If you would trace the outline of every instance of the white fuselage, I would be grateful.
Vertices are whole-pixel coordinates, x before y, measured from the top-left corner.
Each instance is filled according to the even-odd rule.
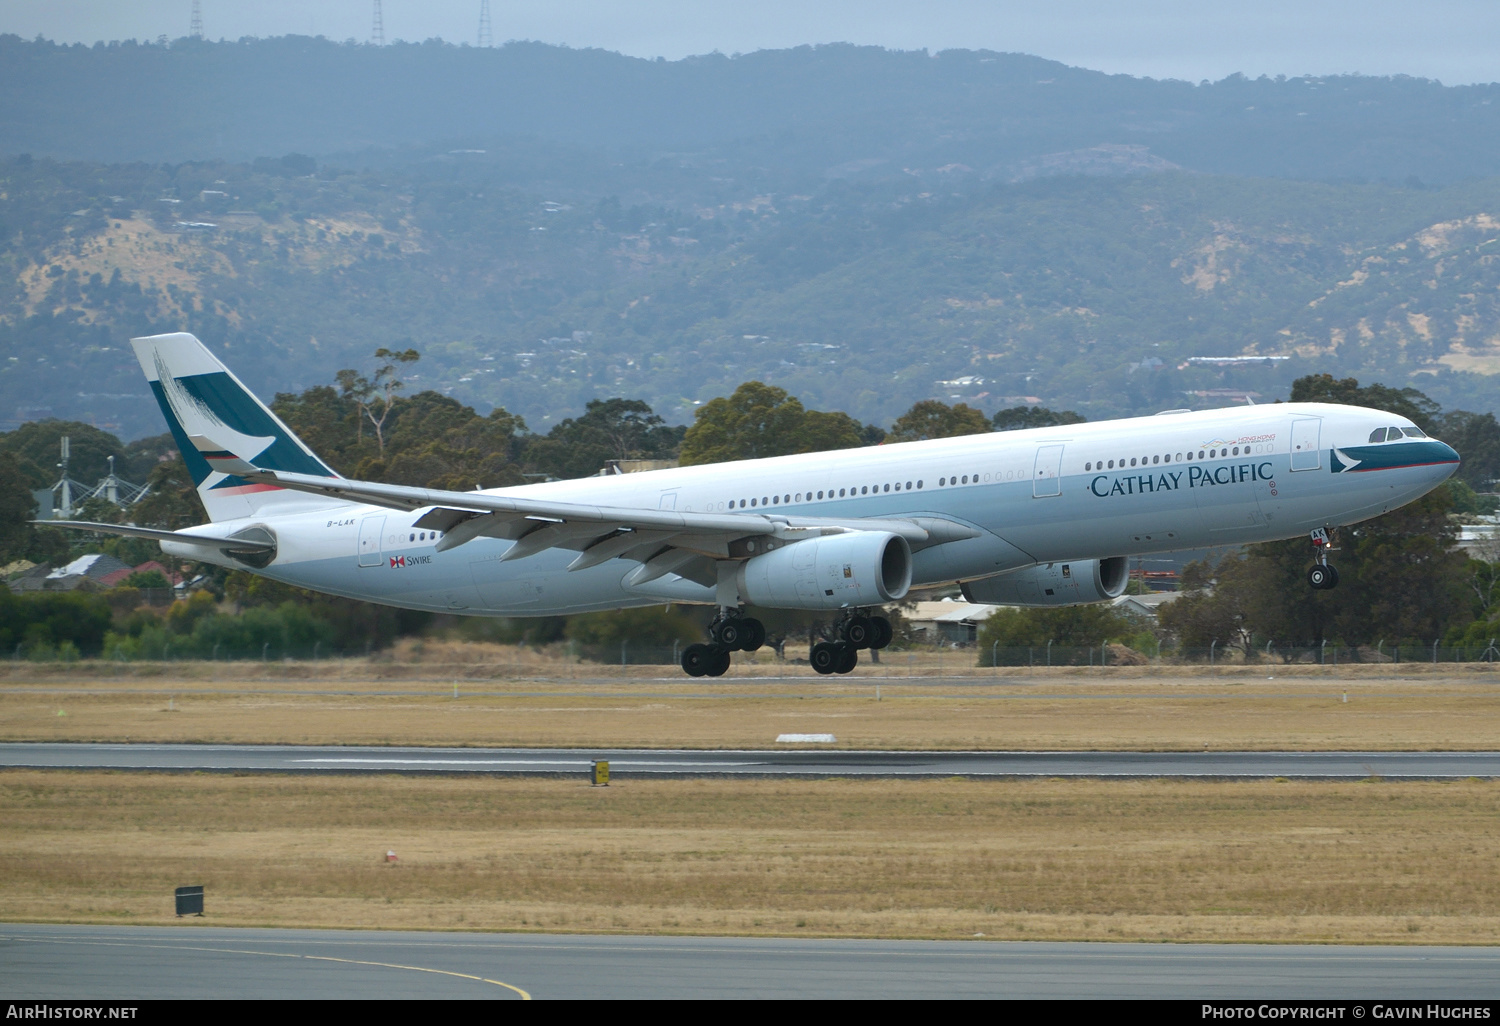
[[[1442,442],[1421,438],[1371,446],[1369,436],[1380,428],[1410,426],[1405,418],[1373,410],[1323,404],[1275,404],[979,435],[495,489],[485,493],[605,506],[754,515],[865,518],[933,517],[977,528],[980,536],[919,549],[913,555],[914,586],[986,577],[1042,563],[1241,544],[1300,536],[1318,527],[1352,524],[1398,507],[1430,491],[1455,471],[1457,455]],[[566,567],[578,553],[554,548],[518,559],[500,560],[515,542],[483,537],[441,553],[434,550],[435,535],[414,526],[423,511],[403,512],[306,496],[295,511],[212,525],[219,531],[264,525],[279,541],[275,561],[256,572],[296,586],[404,607],[482,615],[553,615],[674,601],[713,603],[714,589],[671,575],[634,587],[625,581],[637,564],[617,559],[571,573]],[[166,541],[163,548],[191,558],[203,558],[195,548]]]

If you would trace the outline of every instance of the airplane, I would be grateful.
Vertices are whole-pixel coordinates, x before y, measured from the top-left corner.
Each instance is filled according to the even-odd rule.
[[[406,608],[480,616],[549,616],[676,602],[717,606],[706,642],[686,647],[681,666],[691,676],[722,676],[734,651],[758,649],[766,634],[745,606],[824,611],[833,618],[832,637],[811,646],[810,663],[819,674],[851,672],[861,649],[885,647],[892,632],[879,607],[902,601],[912,588],[957,583],[970,602],[1044,607],[1107,601],[1124,593],[1130,556],[1308,536],[1315,550],[1307,581],[1315,590],[1335,587],[1339,576],[1327,556],[1336,529],[1381,515],[1421,497],[1455,473],[1460,455],[1403,417],[1373,409],[1321,403],[1282,403],[1140,417],[461,492],[349,480],[331,469],[192,334],[176,333],[133,339],[131,343],[211,521],[178,531],[73,521],[42,523],[157,540],[167,554],[237,568],[305,589]]]

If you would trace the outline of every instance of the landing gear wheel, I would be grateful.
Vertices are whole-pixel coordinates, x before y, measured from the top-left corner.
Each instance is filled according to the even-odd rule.
[[[762,622],[754,618],[746,618],[741,621],[746,628],[745,637],[741,645],[742,650],[748,652],[754,652],[764,645],[766,637],[766,632]]]
[[[842,657],[834,672],[841,674],[846,674],[850,672],[858,665],[858,650],[852,643],[845,643],[840,646],[842,650]]]
[[[684,650],[681,659],[682,669],[691,676],[700,677],[710,673],[709,668],[715,663],[716,649],[708,645],[699,643],[690,645]]]
[[[854,650],[870,647],[872,639],[876,636],[876,629],[873,624],[871,618],[863,616],[853,616],[845,623],[842,632],[842,640],[848,643]]]
[[[1313,590],[1329,590],[1337,586],[1339,579],[1337,571],[1331,564],[1323,564],[1319,563],[1309,569],[1307,576],[1308,582]]]
[[[710,646],[715,656],[706,671],[706,675],[714,677],[720,677],[727,671],[731,664],[731,658],[729,650],[716,646]]]
[[[738,617],[730,617],[719,623],[713,633],[715,641],[729,651],[742,649],[745,641],[749,634],[746,621]]]
[[[841,646],[836,643],[828,642],[820,642],[812,646],[809,658],[810,665],[820,676],[838,672],[838,668],[842,663],[842,655]]]
[[[893,629],[888,619],[884,617],[877,616],[871,618],[871,622],[874,627],[874,635],[869,645],[871,649],[879,650],[887,647],[893,639]]]

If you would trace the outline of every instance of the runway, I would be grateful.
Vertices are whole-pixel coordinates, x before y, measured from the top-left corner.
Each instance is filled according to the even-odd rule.
[[[100,927],[0,924],[0,991],[8,1000],[218,998],[436,999],[610,998],[976,998],[1345,999],[1492,999],[1500,994],[1500,948],[886,941],[268,930],[201,927]]]
[[[0,768],[249,772],[552,775],[586,774],[592,760],[608,760],[614,779],[720,776],[873,777],[1128,777],[1361,779],[1375,776],[1392,779],[1500,778],[1500,752],[886,752],[797,748],[747,751],[531,749],[143,744],[0,743]]]

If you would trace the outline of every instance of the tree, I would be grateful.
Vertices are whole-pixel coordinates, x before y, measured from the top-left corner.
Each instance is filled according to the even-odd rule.
[[[1455,410],[1437,418],[1433,433],[1458,451],[1463,460],[1456,477],[1478,491],[1491,491],[1500,475],[1500,424],[1492,413],[1479,414],[1461,410]]]
[[[1246,606],[1249,591],[1242,580],[1247,569],[1244,556],[1230,554],[1213,567],[1202,561],[1195,561],[1184,567],[1182,582],[1184,593],[1175,601],[1159,607],[1158,618],[1160,625],[1176,637],[1183,648],[1211,648],[1215,643],[1224,648],[1234,645],[1249,646]]]
[[[982,412],[963,403],[950,406],[938,400],[927,399],[917,402],[904,414],[894,422],[887,437],[887,441],[902,442],[988,433],[992,430],[991,423]]]
[[[82,422],[48,419],[25,423],[12,432],[0,436],[0,448],[23,458],[42,470],[47,478],[38,488],[53,484],[61,473],[56,468],[60,458],[60,440],[64,435],[70,438],[69,476],[85,483],[96,482],[109,471],[109,457],[113,456],[123,471],[125,449],[114,435]]]
[[[1031,647],[1046,646],[1049,641],[1066,646],[1092,646],[1134,632],[1131,620],[1106,603],[1097,603],[1051,608],[999,608],[980,625],[977,642],[982,649],[997,644],[1002,647]]]
[[[993,431],[1004,431],[1085,423],[1087,419],[1073,411],[1055,411],[1039,406],[1018,406],[998,411],[992,419]]]
[[[575,478],[595,474],[610,460],[654,459],[675,459],[687,428],[668,426],[645,401],[620,398],[588,401],[584,415],[559,422],[545,437],[530,439],[525,447],[524,463],[534,471],[561,478]]]
[[[1435,639],[1464,628],[1473,618],[1473,577],[1468,560],[1454,547],[1454,528],[1447,515],[1451,504],[1447,487],[1440,487],[1405,507],[1340,532],[1337,551],[1332,555],[1342,578],[1336,590],[1315,591],[1308,587],[1305,576],[1314,554],[1303,539],[1252,545],[1243,556],[1232,553],[1210,569],[1204,563],[1188,564],[1183,575],[1184,596],[1160,610],[1160,622],[1187,647],[1204,647],[1217,637],[1221,645],[1230,643],[1237,632],[1247,646],[1253,636],[1281,647],[1317,646],[1327,640],[1358,644]]]
[[[399,367],[418,361],[421,355],[413,347],[400,352],[382,347],[375,351],[375,357],[382,362],[372,377],[367,378],[352,369],[343,369],[335,373],[344,397],[356,403],[362,416],[358,437],[362,438],[363,419],[368,419],[374,428],[380,455],[385,455],[384,427],[398,399],[397,393],[404,387],[404,383],[396,377]]]
[[[34,530],[29,522],[37,513],[37,504],[32,493],[35,484],[12,453],[0,450],[0,564],[5,564],[22,557],[32,548]]]
[[[719,397],[699,408],[683,439],[680,461],[686,466],[862,446],[861,425],[845,414],[805,410],[800,401],[781,388],[754,381],[741,384],[730,397]]]
[[[1355,378],[1336,379],[1329,373],[1298,378],[1293,383],[1290,395],[1290,402],[1323,402],[1366,407],[1384,411],[1408,418],[1428,433],[1433,433],[1439,409],[1438,404],[1421,392],[1411,387],[1396,389],[1377,383],[1362,387]]]
[[[158,463],[147,480],[148,493],[128,511],[127,518],[139,525],[174,530],[207,522],[208,517],[184,462],[180,455],[170,460]]]

